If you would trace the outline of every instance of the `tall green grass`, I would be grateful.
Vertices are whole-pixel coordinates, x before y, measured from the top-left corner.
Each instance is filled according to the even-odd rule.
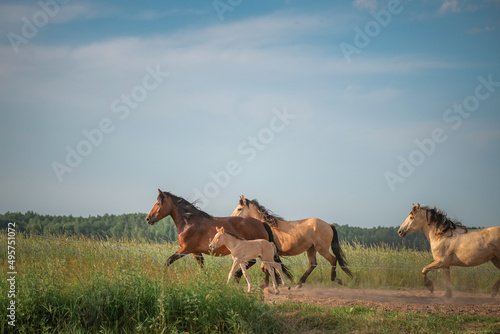
[[[21,333],[46,332],[138,332],[159,333],[182,332],[202,333],[219,332],[239,332],[258,333],[275,331],[278,324],[268,305],[262,303],[262,294],[258,290],[250,294],[244,292],[242,287],[234,285],[225,286],[225,273],[209,264],[207,270],[200,270],[194,261],[180,261],[165,271],[162,264],[175,248],[170,245],[151,244],[121,240],[108,242],[118,243],[122,248],[103,246],[93,239],[83,239],[76,242],[37,238],[27,238],[17,235],[16,286],[16,332]],[[8,271],[6,257],[2,251],[0,265],[0,290],[7,291],[8,287],[5,275]],[[7,296],[3,293],[0,299],[0,317],[6,320]],[[0,330],[5,333],[11,328],[2,320]],[[6,238],[0,237],[0,243],[6,245]],[[139,247],[153,252],[139,251]]]
[[[423,251],[418,251],[404,248],[397,249],[385,244],[374,246],[365,246],[357,242],[352,245],[342,244],[342,248],[354,277],[350,278],[337,266],[337,275],[347,287],[353,288],[402,290],[403,289],[425,289],[421,272],[424,267],[433,262],[432,253]],[[463,267],[451,267],[452,290],[457,291],[479,293],[490,293],[493,285],[500,277],[500,271],[491,263],[489,262],[480,266],[467,268]],[[318,267],[311,274],[306,283],[310,285],[332,286],[330,280],[331,266],[325,259],[317,254]],[[283,258],[283,262],[291,267],[293,275],[298,279],[308,269],[308,260],[306,254],[298,256]],[[436,290],[444,290],[444,282],[441,270],[428,272],[428,277],[434,281]]]
[[[104,242],[91,238],[67,239],[60,237],[43,238],[18,235],[16,239],[16,333],[100,332],[107,333],[175,333],[179,332],[202,333],[222,332],[235,333],[273,333],[289,331],[289,309],[263,303],[263,292],[258,288],[247,294],[244,278],[240,284],[225,284],[232,261],[230,257],[219,258],[205,257],[206,266],[202,271],[191,256],[179,260],[168,268],[164,268],[165,260],[177,249],[176,245],[129,240],[108,240]],[[342,245],[355,277],[350,279],[337,267],[337,273],[347,286],[355,288],[422,289],[421,268],[432,261],[430,253],[393,249],[386,246],[370,247]],[[491,266],[452,270],[453,289],[474,292],[488,292],[498,277],[498,271]],[[0,257],[0,332],[5,333],[12,329],[5,320],[9,301],[5,292],[9,288],[5,273],[9,272],[6,252],[2,251]],[[305,284],[339,287],[330,282],[330,268],[325,260],[318,257],[319,265]],[[302,256],[283,258],[283,262],[291,268],[296,280],[307,270],[307,257]],[[257,287],[264,280],[260,270],[253,268],[248,271],[253,284]],[[3,251],[8,239],[2,234],[0,240]],[[440,275],[436,281],[438,289],[442,280]]]

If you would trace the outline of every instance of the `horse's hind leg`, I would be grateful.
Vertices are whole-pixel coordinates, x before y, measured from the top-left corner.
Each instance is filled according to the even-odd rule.
[[[276,278],[275,275],[271,275],[272,280],[274,289],[275,290],[275,294],[279,294],[279,291]],[[274,272],[273,267],[270,263],[265,263],[265,267],[267,270],[267,271],[271,273]],[[272,262],[272,259],[271,260]]]
[[[288,287],[289,290],[290,288],[290,287],[287,283],[285,279],[283,270],[281,265],[276,263],[274,263],[270,266],[273,266],[275,270],[277,270],[280,276],[281,280],[282,281],[284,286]]]
[[[497,294],[500,287],[500,279],[493,285],[491,295],[493,299]],[[500,269],[500,259],[499,257],[495,257],[490,261],[499,269]]]
[[[312,246],[307,250],[307,254],[309,262],[309,266],[307,270],[303,275],[298,282],[296,286],[299,289],[306,280],[310,274],[315,268],[317,265],[316,253],[316,249]]]
[[[329,252],[328,248],[326,249],[318,249],[317,251],[330,263],[332,267],[331,272],[331,281],[337,283],[341,286],[343,284],[341,280],[337,277],[336,276],[336,269],[337,259]]]

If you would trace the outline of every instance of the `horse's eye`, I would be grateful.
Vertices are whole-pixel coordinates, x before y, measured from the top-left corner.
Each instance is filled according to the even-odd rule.
[[[238,208],[237,212],[238,211],[242,211],[242,208]]]

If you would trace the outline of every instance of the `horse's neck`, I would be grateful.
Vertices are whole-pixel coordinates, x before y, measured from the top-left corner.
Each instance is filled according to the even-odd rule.
[[[224,234],[224,242],[223,240],[224,246],[225,246],[232,252],[237,245],[238,244],[238,240],[232,236],[228,234]]]
[[[432,247],[432,243],[437,239],[435,237],[436,233],[436,229],[434,225],[431,226],[425,222],[421,230],[423,230],[422,231],[431,245]]]
[[[171,215],[174,222],[176,226],[178,234],[182,232],[187,224],[187,223],[182,216],[177,206],[176,205],[172,205],[172,210]]]

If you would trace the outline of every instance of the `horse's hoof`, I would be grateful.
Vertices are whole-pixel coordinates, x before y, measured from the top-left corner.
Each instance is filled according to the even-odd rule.
[[[342,280],[337,277],[338,278],[336,278],[332,281],[342,286],[343,284]]]
[[[276,288],[275,295],[281,294],[279,293],[281,292],[277,289]]]

